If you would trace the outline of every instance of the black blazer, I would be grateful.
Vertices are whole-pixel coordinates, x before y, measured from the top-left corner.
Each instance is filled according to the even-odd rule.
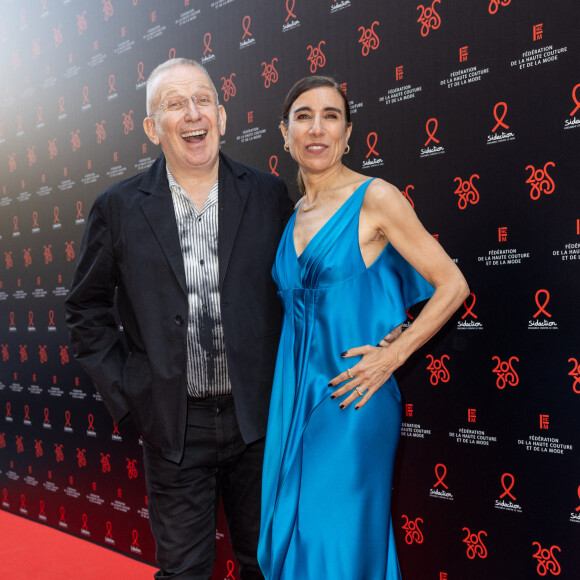
[[[187,410],[186,359],[188,303],[184,265],[164,158],[162,154],[148,171],[113,185],[98,196],[90,212],[71,289],[66,301],[66,318],[76,359],[95,384],[115,422],[120,423],[129,413],[143,438],[168,460],[179,462],[183,453]],[[218,251],[221,310],[229,372],[237,417],[244,440],[248,443],[265,436],[272,378],[280,330],[281,307],[270,272],[283,228],[292,210],[286,187],[280,178],[235,162],[220,153],[219,170]],[[128,349],[124,345],[113,314],[115,298]]]

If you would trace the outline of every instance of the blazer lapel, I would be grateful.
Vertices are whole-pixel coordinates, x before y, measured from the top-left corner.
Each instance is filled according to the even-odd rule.
[[[250,186],[248,180],[244,178],[245,169],[220,153],[218,197],[219,202],[218,221],[218,250],[219,272],[219,288],[221,292],[237,233],[250,191]]]
[[[183,259],[171,193],[166,174],[166,166],[163,154],[144,176],[139,189],[148,194],[141,204],[142,210],[168,260],[169,264],[175,275],[183,291],[187,296],[187,286]]]

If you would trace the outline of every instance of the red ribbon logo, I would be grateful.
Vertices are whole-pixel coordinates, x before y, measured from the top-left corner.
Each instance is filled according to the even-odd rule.
[[[19,219],[18,216],[13,216],[13,232],[17,232],[19,231],[18,224]]]
[[[34,327],[34,315],[33,311],[29,311],[28,314],[28,326],[30,327]]]
[[[367,139],[367,145],[369,148],[369,150],[365,157],[365,160],[369,158],[371,154],[373,154],[378,157],[380,153],[373,148],[376,146],[378,140],[378,136],[376,132],[372,132],[368,134]]]
[[[49,310],[48,314],[49,316],[49,326],[54,326],[55,324],[54,317],[55,315],[54,310]]]
[[[401,192],[404,196],[409,202],[413,208],[415,207],[414,202],[411,197],[410,194],[410,190],[414,190],[414,186],[412,185],[408,185],[405,189],[401,191]]]
[[[138,531],[135,529],[133,529],[132,532],[132,539],[133,537],[132,547],[140,548],[139,547],[138,538],[139,536]]]
[[[88,430],[93,431],[94,431],[94,415],[90,413],[88,415]]]
[[[33,228],[35,228],[39,227],[38,220],[38,213],[37,211],[33,211],[32,215],[33,221]]]
[[[472,300],[471,305],[468,306],[467,302],[467,298],[463,304],[466,310],[464,314],[463,314],[461,318],[462,320],[466,318],[469,314],[472,318],[477,319],[478,317],[473,311],[474,306],[476,301],[476,297],[474,293],[470,292],[468,299],[471,298]]]
[[[435,134],[438,128],[438,122],[436,118],[431,118],[427,121],[426,126],[426,130],[428,137],[427,141],[425,142],[424,146],[426,146],[432,141],[436,142],[437,143],[441,142],[435,137]],[[433,123],[434,127],[433,131],[430,131],[430,127],[429,129],[431,123]]]
[[[64,506],[60,506],[59,513],[60,511],[60,517],[59,521],[66,523],[65,514],[65,508]]]
[[[109,94],[113,94],[117,92],[116,91],[114,84],[115,84],[115,76],[114,74],[110,74],[108,78],[109,90]]]
[[[144,63],[141,61],[140,61],[137,66],[137,70],[138,74],[137,82],[144,81],[145,81],[145,78],[143,74],[144,70]]]
[[[509,492],[513,489],[515,483],[515,479],[513,475],[509,473],[504,473],[501,477],[501,482],[504,492],[499,497],[501,499],[507,496],[516,501],[516,497]],[[509,487],[507,487],[505,481],[508,477],[511,481]]]
[[[112,524],[110,521],[106,521],[106,537],[112,539],[113,539],[112,532]]]
[[[87,85],[85,85],[82,90],[83,98],[83,105],[86,105],[90,104],[89,97],[88,99],[89,89]]]
[[[576,93],[577,91],[580,87],[580,83],[576,85],[575,86],[572,91],[572,97],[574,102],[576,106],[572,112],[571,111],[570,116],[574,116],[576,112],[580,109],[580,101],[577,96]]]
[[[541,313],[545,314],[549,319],[552,315],[548,312],[545,309],[550,299],[550,295],[548,291],[544,289],[541,289],[536,292],[535,297],[535,302],[539,309],[533,316],[533,318],[537,318]],[[545,301],[540,305],[539,298],[540,294],[545,294]]]
[[[446,489],[448,489],[448,487],[444,482],[444,480],[447,474],[447,469],[445,465],[441,463],[440,463],[435,466],[435,474],[437,478],[437,480],[433,487],[435,488],[439,485],[441,485]],[[442,475],[441,476],[438,472],[441,467],[443,471]]]
[[[6,404],[6,417],[11,417],[11,404],[12,403],[8,402]]]
[[[228,559],[226,563],[227,567],[227,571],[228,573],[226,577],[226,580],[230,579],[231,580],[236,580],[234,575],[233,573],[235,569],[235,565],[233,561]]]
[[[269,166],[271,170],[271,174],[278,176],[280,175],[276,172],[277,165],[278,163],[278,159],[276,155],[272,155],[269,159]]]
[[[249,29],[251,22],[251,18],[249,15],[245,15],[243,19],[242,24],[244,33],[242,39],[243,40],[248,36],[253,36]]]
[[[502,122],[506,116],[507,112],[507,104],[504,102],[498,102],[495,106],[493,111],[494,117],[497,122],[492,131],[494,134],[500,126],[508,130],[510,126]],[[498,116],[498,109],[500,106],[503,107],[503,112],[500,119]]]
[[[82,211],[82,201],[78,200],[80,201],[77,201],[76,206],[77,212],[76,219],[81,219],[84,217]]]
[[[44,500],[40,500],[39,503],[39,507],[40,511],[39,512],[39,516],[46,516],[45,509],[45,504]]]
[[[30,409],[28,404],[25,404],[24,407],[24,420],[30,420]]]
[[[44,419],[43,423],[48,424],[50,424],[49,415],[49,408],[44,408]]]
[[[287,15],[285,19],[285,22],[289,22],[288,21],[292,16],[292,18],[296,18],[296,16],[293,12],[295,4],[295,0],[291,0],[291,7],[290,4],[290,0],[286,0],[286,5]]]
[[[65,426],[69,427],[73,427],[72,426],[70,422],[71,414],[69,410],[66,410],[65,413]]]
[[[82,529],[89,531],[88,530],[88,515],[84,513],[83,513],[81,518],[82,520]]]
[[[204,36],[203,40],[204,44],[204,51],[203,56],[205,56],[209,51],[209,53],[213,53],[213,51],[210,47],[211,39],[211,33],[207,32]]]

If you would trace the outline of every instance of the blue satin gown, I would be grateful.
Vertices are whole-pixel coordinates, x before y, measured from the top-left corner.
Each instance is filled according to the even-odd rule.
[[[394,460],[401,426],[401,397],[395,380],[392,376],[362,409],[356,411],[353,404],[341,411],[340,400],[332,400],[328,381],[355,364],[360,358],[343,359],[340,354],[350,348],[368,344],[375,345],[391,330],[405,320],[408,307],[431,296],[433,288],[388,244],[373,264],[367,268],[361,256],[358,238],[360,210],[370,179],[356,190],[317,233],[299,257],[296,252],[293,237],[295,214],[290,220],[280,243],[273,271],[283,306],[284,318],[270,407],[263,476],[261,530],[258,556],[265,580],[400,580],[400,576],[390,512]]]

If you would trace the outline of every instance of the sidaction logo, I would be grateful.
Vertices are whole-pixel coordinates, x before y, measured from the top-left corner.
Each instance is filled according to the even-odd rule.
[[[453,494],[448,491],[449,489],[447,485],[444,480],[447,474],[447,469],[445,465],[440,463],[435,466],[435,475],[437,479],[432,488],[430,489],[429,496],[437,499],[441,499],[453,501],[454,499]]]
[[[535,295],[535,301],[538,308],[531,320],[528,321],[528,330],[557,330],[558,328],[557,322],[548,319],[552,319],[552,315],[546,308],[550,300],[550,295],[548,291],[544,289],[539,289]],[[546,316],[540,319],[540,315]]]

